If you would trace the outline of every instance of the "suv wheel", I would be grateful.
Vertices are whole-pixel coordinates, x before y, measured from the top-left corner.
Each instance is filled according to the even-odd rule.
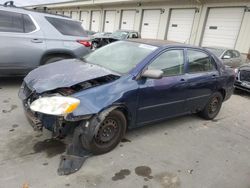
[[[43,62],[43,66],[44,65],[56,62],[56,61],[60,61],[61,60],[71,58],[68,56],[51,56],[47,57]]]

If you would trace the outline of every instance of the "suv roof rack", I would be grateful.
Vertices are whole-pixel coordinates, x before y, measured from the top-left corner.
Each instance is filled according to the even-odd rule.
[[[8,7],[17,7],[14,5],[14,1],[6,1],[3,5],[3,6]]]
[[[7,7],[11,7],[25,10],[30,11],[42,13],[46,13],[47,14],[59,16],[67,18],[71,18],[70,17],[62,14],[60,14],[49,12],[49,11],[48,7],[35,7],[31,9],[26,8],[22,7],[19,7],[15,6],[14,1],[6,1],[5,3],[1,5],[0,3],[0,6]]]

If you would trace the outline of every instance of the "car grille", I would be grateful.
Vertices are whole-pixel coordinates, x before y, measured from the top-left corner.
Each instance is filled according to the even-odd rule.
[[[240,81],[245,81],[250,82],[250,71],[242,70],[240,72]]]

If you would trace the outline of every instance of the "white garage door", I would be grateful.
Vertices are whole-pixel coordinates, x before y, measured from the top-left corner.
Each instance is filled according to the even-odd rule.
[[[104,31],[107,32],[113,32],[115,28],[115,21],[116,15],[116,11],[105,11],[105,16],[104,27]]]
[[[75,11],[72,11],[71,14],[71,18],[74,20],[79,21],[79,12]]]
[[[244,10],[243,8],[211,8],[208,15],[207,22],[205,28],[202,44],[202,46],[220,46],[230,48],[234,48],[240,28],[241,24],[243,18]]]
[[[193,24],[195,13],[195,9],[173,9],[171,12],[171,14],[169,26],[168,30],[167,39],[173,41],[185,43],[189,43],[190,38]]]
[[[71,16],[70,11],[65,11],[62,13],[66,16],[70,17]]]
[[[128,30],[134,30],[134,26],[135,22],[136,11],[134,10],[125,10],[123,11],[122,12],[121,28],[121,29]]]
[[[99,31],[100,26],[101,12],[99,11],[92,11],[91,22],[91,29],[92,31],[99,32],[100,30]]]
[[[87,30],[89,29],[88,18],[88,12],[84,11],[81,11],[80,20],[82,23],[83,28]]]
[[[63,11],[56,11],[56,14],[63,15]]]
[[[144,10],[143,13],[143,17],[141,29],[141,34],[142,38],[150,38],[154,39],[157,38],[158,31],[159,27],[160,15],[160,10]]]

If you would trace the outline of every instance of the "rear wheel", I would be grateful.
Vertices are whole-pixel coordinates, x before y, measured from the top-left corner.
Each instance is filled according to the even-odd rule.
[[[126,127],[126,119],[124,115],[121,111],[117,110],[113,110],[115,111],[110,112],[101,124],[96,134],[92,139],[90,144],[88,145],[90,146],[88,150],[95,154],[102,154],[110,151],[116,147],[118,145],[125,133]]]
[[[219,112],[221,108],[223,100],[223,97],[221,93],[219,92],[215,92],[209,99],[209,100],[205,107],[199,114],[202,118],[209,120],[211,120],[215,118]]]

